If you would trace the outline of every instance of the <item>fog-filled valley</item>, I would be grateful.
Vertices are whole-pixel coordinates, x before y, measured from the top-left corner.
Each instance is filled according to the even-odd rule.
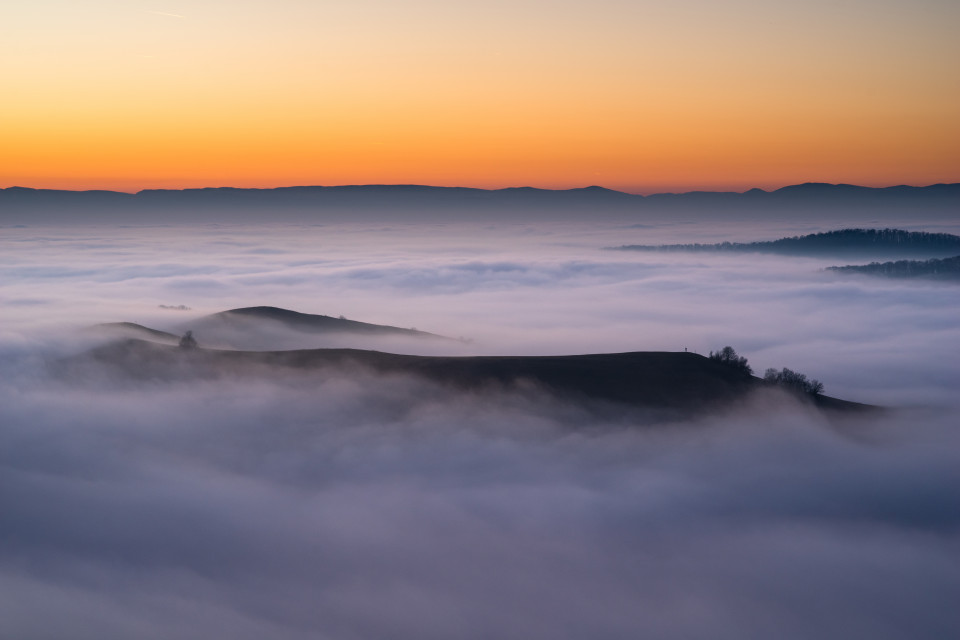
[[[960,301],[953,283],[846,275],[826,269],[844,261],[833,256],[606,251],[611,246],[763,241],[842,228],[843,223],[635,222],[77,226],[17,225],[0,229],[0,636],[22,638],[746,638],[944,638],[960,632],[953,604],[960,595],[960,409],[955,393],[960,376]],[[346,348],[425,356],[538,356],[638,352],[710,352],[731,344],[759,374],[786,366],[822,381],[829,396],[885,408],[861,415],[835,416],[778,389],[762,389],[715,410],[668,421],[642,407],[599,411],[571,396],[524,383],[462,390],[400,371],[355,366],[311,376],[267,366],[252,377],[118,376],[65,364],[120,337],[97,324],[130,322],[178,337],[191,330],[201,349],[288,350]],[[390,327],[397,331],[309,331],[272,321],[223,323],[213,314],[259,305]],[[900,220],[899,229],[956,234],[960,223]]]

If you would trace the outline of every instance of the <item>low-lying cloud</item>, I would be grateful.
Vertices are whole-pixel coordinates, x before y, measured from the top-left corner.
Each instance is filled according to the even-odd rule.
[[[200,637],[227,632],[239,638],[371,637],[431,638],[492,636],[514,638],[740,637],[775,634],[779,637],[946,637],[959,628],[950,603],[960,594],[960,579],[953,568],[960,528],[959,440],[951,414],[909,413],[839,428],[798,406],[770,411],[762,405],[688,424],[651,425],[638,418],[607,424],[546,397],[452,395],[428,384],[397,377],[345,378],[301,386],[267,382],[154,384],[116,389],[37,384],[3,387],[0,451],[3,550],[0,554],[0,625],[10,637]]]
[[[847,279],[823,273],[820,261],[766,257],[630,256],[600,252],[599,247],[657,236],[651,229],[550,227],[519,234],[514,228],[398,227],[392,229],[345,227],[296,228],[86,229],[82,238],[61,230],[4,229],[0,293],[0,634],[5,637],[144,638],[658,638],[943,638],[960,632],[953,604],[960,595],[955,559],[960,549],[960,436],[954,391],[960,368],[949,352],[958,343],[957,298],[945,285]],[[404,376],[354,375],[178,382],[52,379],[48,366],[92,343],[72,331],[86,323],[131,320],[164,330],[206,313],[260,303],[471,338],[473,353],[552,353],[734,347],[758,369],[787,366],[822,380],[832,396],[909,408],[839,425],[802,406],[764,395],[734,410],[687,423],[656,424],[640,412],[607,417],[535,391],[465,394]],[[740,239],[712,229],[679,240]]]
[[[0,266],[0,294],[6,332],[124,320],[173,331],[189,328],[189,318],[237,307],[268,305],[473,339],[470,352],[450,344],[451,353],[504,354],[546,354],[685,349],[702,353],[729,344],[748,357],[756,370],[787,366],[826,382],[828,392],[870,403],[950,402],[959,370],[944,351],[960,342],[954,286],[938,283],[880,281],[825,272],[832,260],[775,256],[635,255],[600,250],[605,246],[627,242],[750,240],[819,229],[676,225],[657,228],[531,225],[338,225],[271,228],[217,225],[189,228],[6,229],[0,244],[5,258]],[[325,342],[312,338],[284,341],[283,347],[372,346],[368,341]],[[435,346],[385,342],[374,348],[437,353]],[[158,306],[189,306],[193,311],[174,314]]]

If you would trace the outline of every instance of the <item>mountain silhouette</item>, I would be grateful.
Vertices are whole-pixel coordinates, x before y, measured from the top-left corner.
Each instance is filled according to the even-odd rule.
[[[863,187],[854,185],[809,183],[767,191],[755,188],[742,193],[698,191],[641,196],[595,186],[557,190],[522,187],[495,189],[401,185],[302,186],[265,189],[222,187],[178,190],[150,189],[131,194],[104,190],[72,191],[11,187],[0,190],[0,224],[115,222],[131,224],[222,221],[249,222],[297,221],[302,222],[371,221],[478,221],[555,220],[608,218],[630,220],[645,216],[672,219],[684,215],[715,219],[718,215],[767,220],[788,216],[792,219],[824,219],[837,214],[874,219],[878,216],[914,214],[937,219],[953,219],[960,208],[960,183],[923,186]]]
[[[599,409],[620,406],[642,408],[657,412],[660,418],[685,418],[704,412],[717,410],[748,398],[751,393],[765,387],[761,380],[698,354],[682,352],[644,352],[550,356],[495,356],[449,357],[403,355],[356,349],[321,349],[278,351],[245,351],[180,348],[142,340],[119,340],[55,364],[58,375],[90,375],[92,366],[99,366],[101,372],[128,383],[237,377],[266,379],[280,382],[317,375],[321,376],[406,375],[431,382],[453,391],[492,394],[508,392],[552,395],[559,404]],[[877,408],[824,396],[803,396],[799,399],[823,410],[846,413],[868,411]]]

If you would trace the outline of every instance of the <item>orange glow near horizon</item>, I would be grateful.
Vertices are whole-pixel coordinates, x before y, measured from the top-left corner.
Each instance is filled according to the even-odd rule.
[[[75,189],[115,189],[411,183],[446,186],[571,188],[595,184],[630,192],[767,189],[800,182],[840,182],[876,186],[960,181],[960,88],[954,69],[960,47],[947,25],[958,23],[960,9],[946,3],[813,2],[802,8],[792,3],[732,2],[721,8],[703,0],[688,0],[668,9],[656,3],[603,1],[589,8],[563,2],[548,11],[532,0],[492,2],[486,9],[422,0],[400,6],[381,0],[324,3],[207,0],[176,2],[38,0],[28,6],[4,9],[1,71],[9,96],[0,107],[0,186]]]

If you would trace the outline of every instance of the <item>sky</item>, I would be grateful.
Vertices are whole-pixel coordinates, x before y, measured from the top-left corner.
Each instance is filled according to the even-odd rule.
[[[494,188],[527,185],[553,189],[597,185],[638,193],[716,189],[771,188],[808,181],[842,182],[874,186],[955,182],[960,174],[960,81],[958,77],[960,5],[950,1],[857,0],[790,2],[680,0],[676,2],[492,0],[484,3],[368,0],[310,2],[303,0],[33,0],[0,6],[0,81],[5,90],[0,112],[0,185],[72,189],[111,189],[407,183]]]

